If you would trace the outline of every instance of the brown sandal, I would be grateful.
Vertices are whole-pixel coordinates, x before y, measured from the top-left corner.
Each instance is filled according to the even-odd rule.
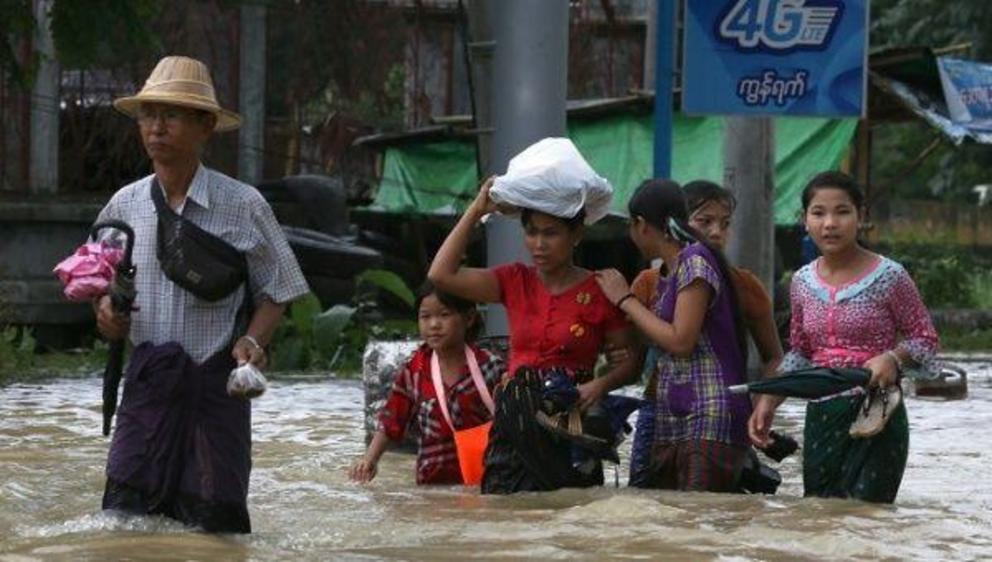
[[[859,409],[856,419],[852,424],[849,431],[850,436],[854,438],[868,438],[878,434],[884,429],[886,424],[900,404],[902,397],[902,391],[899,385],[895,385],[885,388],[877,388],[869,389],[868,393]]]

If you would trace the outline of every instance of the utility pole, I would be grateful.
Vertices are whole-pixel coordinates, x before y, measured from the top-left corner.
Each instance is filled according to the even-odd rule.
[[[479,170],[481,177],[485,178],[496,172],[491,165],[491,153],[493,118],[492,104],[493,86],[493,57],[495,45],[492,30],[497,0],[467,0],[466,12],[469,34],[468,50],[469,54],[469,72],[472,79],[472,99],[474,115],[474,125],[476,132]]]
[[[56,59],[50,24],[51,20],[50,13],[54,0],[34,0],[34,16],[36,24],[34,41],[35,49],[39,55],[39,65],[32,89],[30,105],[30,140],[29,191],[34,194],[55,194],[58,188],[60,105],[60,69]]]
[[[737,207],[732,223],[728,255],[729,262],[754,272],[771,295],[774,288],[774,125],[772,118],[728,117],[725,121],[724,156],[724,186],[735,194]],[[748,371],[753,375],[757,370],[758,358],[752,346]]]
[[[545,137],[566,135],[566,115],[569,9],[569,0],[500,0],[499,9],[494,11],[493,27],[495,36],[494,69],[490,90],[495,128],[490,155],[491,169],[503,173],[510,159],[529,145]],[[522,242],[522,229],[518,220],[494,215],[486,226],[487,244],[487,261],[490,266],[527,259]],[[487,332],[491,335],[507,335],[508,329],[505,311],[502,307],[490,306],[487,312]]]
[[[266,6],[264,1],[243,3],[240,9],[239,29],[240,33],[239,68],[239,113],[244,117],[239,130],[238,175],[240,180],[251,185],[257,185],[263,178],[265,115],[266,45]]]

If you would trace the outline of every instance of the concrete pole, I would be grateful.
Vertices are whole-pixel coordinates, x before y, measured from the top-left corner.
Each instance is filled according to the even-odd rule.
[[[55,0],[34,0],[34,15],[36,23],[34,42],[39,58],[39,65],[33,86],[30,107],[30,140],[29,191],[34,194],[54,194],[58,188],[60,106],[60,70],[55,55],[55,50],[50,28],[51,20],[49,13]]]
[[[494,14],[493,26],[496,42],[491,95],[495,128],[491,149],[491,166],[496,172],[504,173],[510,159],[529,145],[545,137],[566,135],[566,110],[569,16],[569,0],[501,0]],[[488,264],[492,266],[513,261],[528,261],[522,242],[522,229],[518,220],[504,217],[494,217],[486,226]],[[490,307],[487,313],[487,330],[490,335],[507,335],[508,329],[505,312],[501,307]]]
[[[774,123],[770,118],[728,117],[725,121],[724,156],[724,186],[733,192],[738,203],[731,229],[731,236],[727,257],[732,264],[750,270],[759,278],[771,295],[773,290],[774,271]],[[758,361],[757,353],[752,345],[749,364],[749,370],[752,375],[757,371]]]
[[[238,174],[240,181],[256,186],[263,178],[265,117],[266,7],[264,2],[244,3],[240,9],[240,28],[239,110],[243,119],[239,132]]]

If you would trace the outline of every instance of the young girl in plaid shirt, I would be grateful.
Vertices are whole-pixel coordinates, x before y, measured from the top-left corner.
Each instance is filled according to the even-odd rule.
[[[492,416],[470,373],[468,350],[477,363],[490,395],[506,368],[499,357],[468,343],[479,324],[474,303],[440,292],[428,283],[419,292],[416,303],[420,336],[424,341],[397,375],[390,395],[379,416],[379,427],[364,457],[351,468],[351,479],[361,482],[371,481],[377,474],[378,461],[390,444],[401,440],[412,425],[417,425],[418,453],[416,465],[416,484],[458,484],[463,482],[454,440],[454,429],[468,429],[490,421]],[[431,366],[435,355],[439,367],[451,424],[445,417],[432,379]]]

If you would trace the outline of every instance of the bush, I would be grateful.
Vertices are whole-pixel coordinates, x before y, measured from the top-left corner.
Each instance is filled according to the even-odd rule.
[[[357,374],[361,369],[362,356],[369,339],[395,339],[413,336],[417,333],[416,322],[412,319],[388,319],[384,317],[381,299],[384,295],[390,295],[405,306],[406,310],[413,310],[414,294],[400,277],[386,270],[368,270],[356,277],[356,291],[351,303],[335,305],[324,311],[313,293],[291,304],[288,315],[277,330],[273,339],[271,363],[274,370],[326,369],[348,374]]]
[[[927,306],[931,308],[974,308],[989,300],[992,288],[986,288],[991,281],[985,272],[989,265],[983,263],[964,247],[952,244],[930,245],[908,244],[895,244],[888,253],[894,259],[904,265],[913,278]]]
[[[988,352],[992,340],[992,329],[967,330],[951,329],[945,329],[940,331],[941,351],[970,352]]]

